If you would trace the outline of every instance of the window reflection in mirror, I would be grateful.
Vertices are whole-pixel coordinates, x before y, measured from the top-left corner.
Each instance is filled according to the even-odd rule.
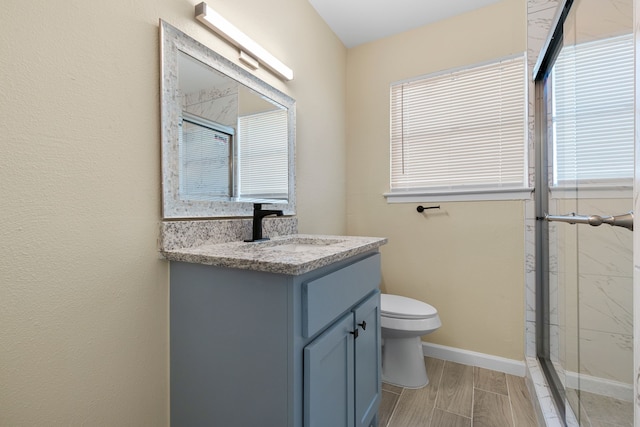
[[[182,110],[180,149],[180,173],[181,181],[180,196],[185,199],[208,200],[244,200],[268,202],[272,199],[286,200],[288,189],[287,156],[287,113],[285,108],[180,51],[178,57],[179,102]]]
[[[233,194],[233,177],[231,165],[233,164],[233,144],[235,132],[233,128],[223,126],[215,122],[190,114],[183,110],[180,126],[179,154],[180,198],[184,200],[230,200]]]
[[[295,101],[161,20],[162,54],[163,189],[163,217],[168,218],[183,218],[251,215],[253,203],[273,204],[275,209],[281,209],[287,214],[295,214],[294,171]]]

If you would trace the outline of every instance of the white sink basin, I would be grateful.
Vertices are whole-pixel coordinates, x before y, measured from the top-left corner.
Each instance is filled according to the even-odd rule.
[[[286,237],[279,238],[272,240],[257,242],[250,242],[242,246],[242,250],[257,251],[269,251],[292,252],[303,252],[341,243],[345,243],[345,240],[341,239],[306,237],[300,237],[294,236]]]

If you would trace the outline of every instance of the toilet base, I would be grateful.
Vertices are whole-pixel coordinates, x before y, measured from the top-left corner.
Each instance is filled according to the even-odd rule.
[[[382,381],[394,385],[406,388],[414,389],[418,389],[428,385],[429,381],[426,370],[422,347],[421,336],[416,337],[402,338],[393,338],[385,337],[382,352]]]

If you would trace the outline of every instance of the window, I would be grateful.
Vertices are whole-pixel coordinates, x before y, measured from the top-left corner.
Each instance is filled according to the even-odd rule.
[[[511,190],[524,191],[527,181],[526,152],[527,145],[526,80],[524,55],[493,63],[391,84],[391,192],[386,195],[391,202],[395,195],[412,194],[496,192]]]
[[[558,57],[552,73],[554,151],[553,186],[567,186],[579,182],[583,184],[631,183],[634,170],[634,57],[633,34],[564,47]]]

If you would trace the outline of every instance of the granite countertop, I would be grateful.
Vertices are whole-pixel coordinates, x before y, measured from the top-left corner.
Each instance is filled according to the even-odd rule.
[[[387,243],[387,238],[371,237],[296,234],[276,237],[265,241],[248,243],[239,241],[224,243],[203,244],[195,247],[183,248],[176,248],[162,251],[163,256],[168,260],[276,273],[294,275],[299,275],[324,266],[373,250]]]

